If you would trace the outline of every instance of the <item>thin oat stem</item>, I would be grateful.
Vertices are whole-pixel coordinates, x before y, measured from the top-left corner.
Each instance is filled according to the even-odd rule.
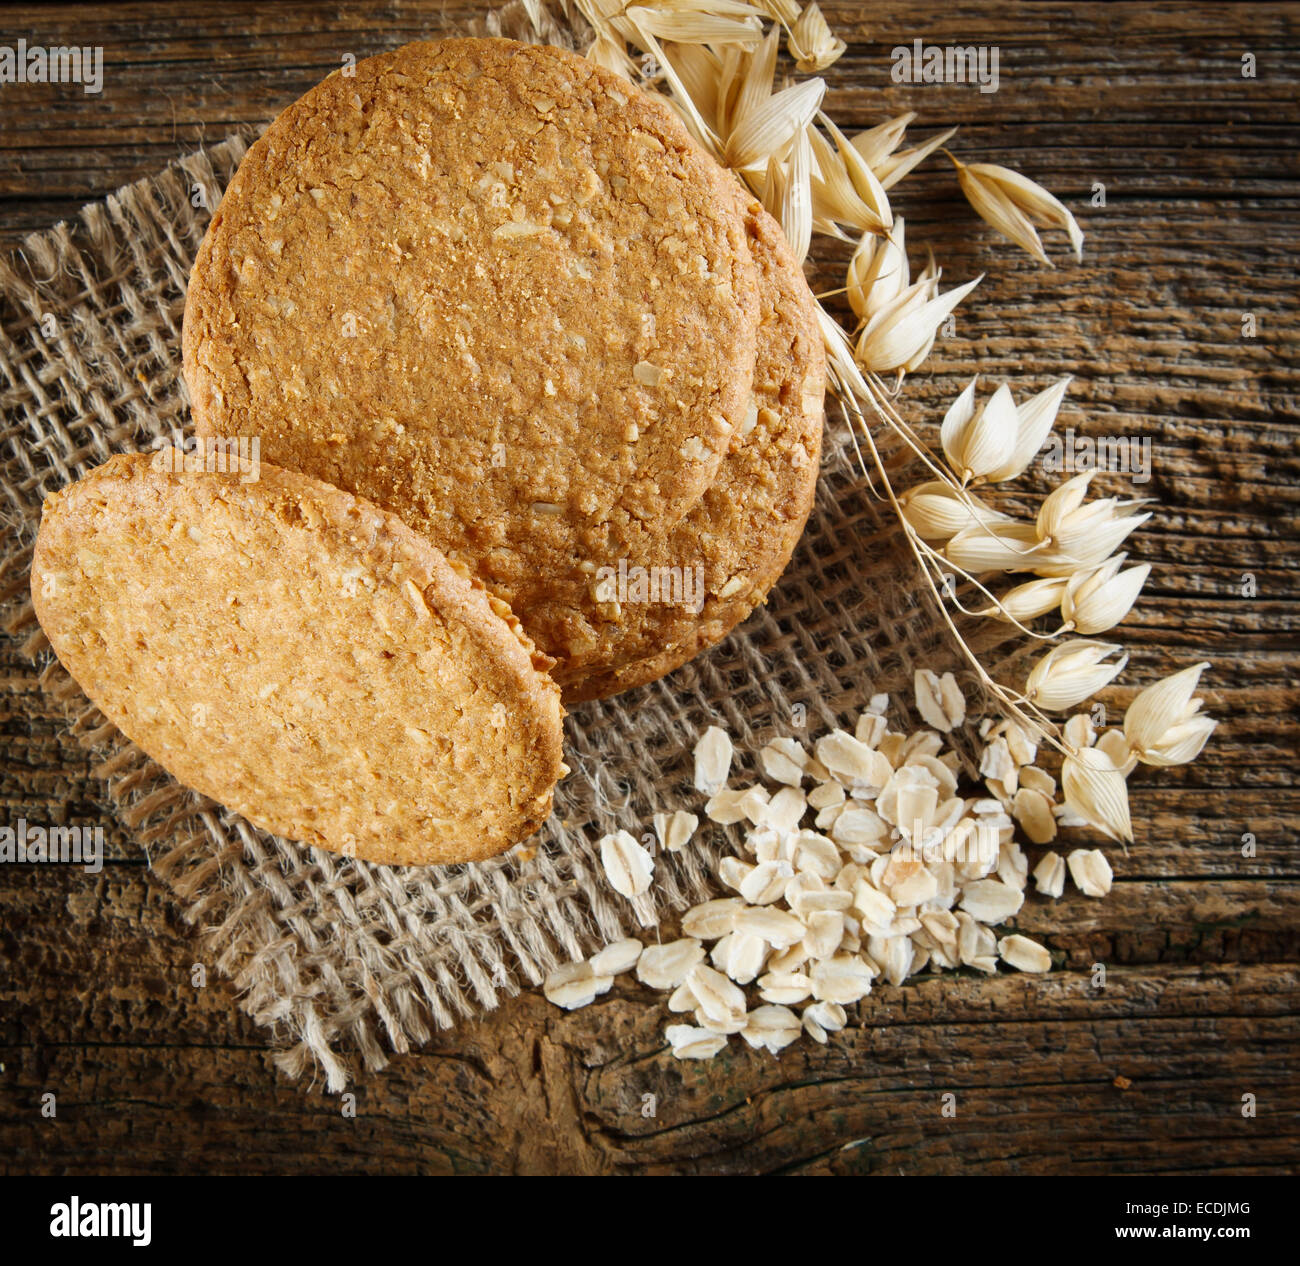
[[[871,454],[872,460],[882,479],[890,502],[943,621],[962,655],[972,667],[981,683],[1003,706],[1012,718],[1063,752],[1063,748],[1056,737],[1057,727],[1035,706],[1022,695],[1003,686],[988,673],[954,622],[942,593],[926,561],[922,541],[903,515],[882,457],[856,397],[837,372],[833,370],[838,399],[854,438],[855,452],[862,463],[862,450],[857,437],[859,429]],[[890,420],[873,389],[869,398],[872,407],[888,426]],[[1032,716],[1022,708],[1022,704],[1032,712]],[[870,476],[863,462],[864,475]]]
[[[990,536],[994,535],[986,524],[974,513],[969,491],[955,480],[946,467],[939,462],[929,447],[897,410],[876,373],[868,372],[862,378],[875,397],[873,405],[886,423],[936,477],[954,491],[972,513],[973,520]],[[977,588],[1001,613],[1004,619],[1026,635],[1038,640],[1051,640],[1058,635],[1046,635],[1027,628],[1007,612],[998,598],[972,574],[945,557],[918,536],[917,543],[920,549]],[[953,602],[961,612],[974,618],[986,618],[962,605],[954,596]],[[851,392],[851,387],[841,383],[841,390]]]
[[[1051,633],[1044,633],[1028,628],[1008,612],[998,597],[974,575],[952,562],[922,539],[918,538],[920,548],[926,553],[931,565],[939,569],[941,575],[949,574],[944,568],[949,569],[975,588],[994,605],[1004,621],[1012,625],[1023,634],[1036,640],[1047,641],[1057,641],[1066,630],[1065,626]],[[950,601],[961,613],[975,619],[994,618],[992,612],[971,610],[954,593]]]

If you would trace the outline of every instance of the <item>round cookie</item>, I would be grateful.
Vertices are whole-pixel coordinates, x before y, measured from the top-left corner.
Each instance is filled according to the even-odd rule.
[[[708,488],[748,405],[756,347],[757,283],[727,174],[694,143],[670,107],[580,57],[552,48],[474,39],[414,44],[335,73],[282,113],[245,157],[208,229],[191,277],[183,334],[184,370],[200,435],[260,435],[263,457],[374,500],[468,565],[512,607],[644,522],[677,522]]]
[[[643,534],[626,560],[609,559],[587,578],[607,604],[582,606],[572,586],[557,586],[550,601],[517,612],[527,628],[559,661],[552,671],[568,702],[604,697],[660,677],[721,640],[763,600],[788,563],[812,507],[819,467],[826,378],[825,354],[813,297],[777,223],[754,201],[745,200],[752,255],[759,270],[762,321],[755,377],[752,427],[735,438],[716,481],[699,504],[680,524],[665,532]],[[697,613],[685,600],[703,598]]]
[[[258,481],[242,483],[237,475],[166,473],[140,454],[118,456],[46,501],[31,572],[35,611],[61,662],[110,721],[176,778],[275,834],[381,863],[421,866],[489,857],[532,833],[547,816],[561,765],[561,701],[546,666],[503,606],[391,513],[305,476],[262,464]]]

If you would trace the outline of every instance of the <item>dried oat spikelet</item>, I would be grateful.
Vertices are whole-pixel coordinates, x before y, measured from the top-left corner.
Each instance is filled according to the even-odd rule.
[[[716,134],[721,130],[718,112],[724,74],[723,60],[707,46],[682,44],[668,46],[664,51],[666,61],[665,78],[671,71],[711,131]]]
[[[928,278],[913,285],[874,316],[866,325],[854,351],[855,360],[865,371],[880,374],[898,371],[907,372],[909,365],[915,368],[917,355],[931,344],[939,327],[958,304],[984,278],[982,274],[973,280],[935,297],[928,295],[934,283]]]
[[[966,164],[948,154],[957,170],[959,184],[969,203],[985,221],[1040,262],[1052,268],[1035,226],[1063,229],[1067,234],[1077,259],[1081,260],[1083,235],[1074,217],[1064,205],[1044,188],[1015,171],[999,165],[983,163]]]
[[[727,165],[739,170],[765,167],[770,157],[785,158],[800,133],[806,129],[815,117],[824,97],[826,85],[822,79],[809,79],[782,89],[751,109],[743,119],[739,119],[725,142],[724,159]]]
[[[1016,478],[1025,471],[1046,440],[1053,427],[1062,401],[1071,379],[1067,376],[1020,404],[1016,406],[1016,439],[1009,457],[1004,464],[989,472],[984,478],[989,483],[1001,482]]]
[[[605,34],[614,36],[629,42],[637,37],[634,25],[624,16],[625,4],[620,0],[573,0],[574,5],[598,35]]]
[[[864,206],[877,231],[888,232],[893,224],[893,213],[885,190],[859,152],[828,116],[821,112],[819,120],[836,144],[833,152],[828,145],[816,152],[823,175],[841,187],[847,181],[847,193],[855,196],[858,203]],[[856,227],[869,229],[873,224],[863,223]]]
[[[897,217],[889,234],[883,236],[870,231],[864,232],[849,264],[847,276],[846,291],[850,304],[860,321],[864,322],[908,288],[911,282],[905,246],[905,223],[903,217]]]
[[[753,49],[728,48],[710,54],[717,66],[713,100],[719,136],[727,136],[743,120],[773,95],[779,46],[779,28],[773,27],[761,43]]]
[[[979,409],[975,405],[976,379],[972,379],[945,414],[941,429],[941,443],[949,464],[964,486],[976,479],[986,479],[989,473],[1004,467],[1015,452],[1019,424],[1017,411],[1009,388],[1003,383]]]
[[[1076,514],[1084,499],[1095,471],[1087,471],[1073,477],[1063,483],[1045,498],[1036,517],[1037,528],[1040,539],[1047,545],[1059,545],[1058,535]],[[1094,511],[1100,507],[1102,503],[1094,503]],[[1083,518],[1078,515],[1074,521],[1079,522]]]
[[[521,0],[524,9],[534,34],[541,34],[543,26],[543,13],[541,0]]]
[[[1029,702],[1046,711],[1060,711],[1074,707],[1093,696],[1111,682],[1126,665],[1128,656],[1118,644],[1082,639],[1072,639],[1059,644],[1041,658],[1031,671],[1027,680],[1025,696]],[[1109,657],[1119,654],[1118,661],[1107,663]]]
[[[697,5],[634,6],[624,9],[613,0],[577,0],[579,9],[598,33],[611,33],[629,41],[653,58],[669,88],[669,99],[696,140],[718,158],[723,150],[718,133],[700,108],[677,67],[659,42],[661,37],[683,48],[711,43],[732,49],[736,53],[762,43],[762,26],[752,5],[725,2]],[[737,17],[719,15],[718,11],[742,14]]]
[[[978,613],[1023,624],[1047,614],[1061,604],[1070,578],[1064,577],[1035,579],[1014,587],[997,600],[997,604]]]
[[[1094,472],[1090,471],[1073,477],[1057,488],[1044,500],[1036,519],[1036,530],[1044,552],[1035,564],[1035,570],[1042,575],[1072,574],[1081,568],[1096,567],[1106,561],[1132,532],[1150,518],[1150,513],[1127,513],[1135,503],[1105,498],[1084,505],[1084,498]]]
[[[1009,516],[986,505],[971,493],[958,489],[943,481],[935,480],[915,486],[900,497],[900,503],[905,519],[925,541],[947,540],[961,532],[979,525],[1010,521]],[[1045,609],[1058,605],[1059,597]]]
[[[1133,840],[1126,780],[1124,775],[1104,752],[1093,747],[1079,749],[1067,755],[1062,764],[1062,789],[1067,807],[1112,837],[1126,843]]]
[[[1200,753],[1217,724],[1213,718],[1199,713],[1202,699],[1192,697],[1203,671],[1209,664],[1202,662],[1159,681],[1141,691],[1129,707],[1124,720],[1124,733],[1137,759],[1151,766],[1174,766],[1188,763]]]
[[[890,189],[927,157],[940,148],[955,135],[957,128],[951,128],[916,147],[895,153],[907,127],[915,117],[915,112],[908,112],[853,137],[852,145],[870,167],[884,190]]]
[[[1095,568],[1081,570],[1068,579],[1061,603],[1062,615],[1065,621],[1063,631],[1074,631],[1089,637],[1103,632],[1120,623],[1130,611],[1150,572],[1150,564],[1143,564],[1121,571],[1128,554],[1120,554]]]
[[[846,42],[834,36],[817,3],[810,3],[804,9],[790,30],[788,48],[798,70],[805,73],[823,71],[837,60],[846,50]]]
[[[954,566],[972,575],[1001,571],[1036,571],[1041,544],[1033,525],[1008,520],[977,524],[958,533],[943,547],[942,556]]]
[[[945,453],[958,476],[971,483],[994,483],[1013,479],[1022,474],[1044,443],[1053,426],[1070,380],[1067,376],[1017,406],[1006,385],[1001,386],[984,405],[976,407],[974,396],[977,380],[973,380],[949,409],[941,436]],[[962,459],[961,454],[975,438],[979,440],[980,462],[976,465]]]

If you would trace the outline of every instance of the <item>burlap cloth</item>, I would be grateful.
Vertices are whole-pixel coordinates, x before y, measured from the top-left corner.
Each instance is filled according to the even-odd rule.
[[[358,1059],[372,1071],[431,1035],[542,981],[549,969],[617,938],[657,924],[713,891],[710,875],[729,839],[722,829],[704,829],[683,853],[660,857],[652,891],[631,903],[603,882],[596,841],[618,826],[642,835],[654,811],[699,806],[691,787],[693,745],[707,724],[722,724],[743,751],[778,733],[816,735],[884,689],[909,698],[913,667],[944,656],[934,611],[917,603],[917,573],[885,507],[873,494],[832,405],[819,493],[805,538],[769,602],[721,646],[657,684],[576,710],[565,723],[570,776],[557,788],[554,814],[537,837],[500,858],[476,865],[387,869],[275,838],[178,784],[105,721],[53,658],[32,614],[28,593],[31,552],[43,498],[120,451],[147,448],[155,436],[189,428],[188,405],[180,371],[180,333],[188,273],[211,214],[253,136],[237,134],[85,208],[77,220],[31,236],[0,268],[0,527],[0,603],[8,635],[21,638],[45,689],[62,705],[71,731],[92,751],[113,803],[217,968],[234,983],[243,1009],[269,1031],[279,1065],[293,1077],[320,1068],[330,1090],[343,1089]],[[492,30],[527,36],[514,6],[489,22]],[[555,43],[572,35],[552,27]]]

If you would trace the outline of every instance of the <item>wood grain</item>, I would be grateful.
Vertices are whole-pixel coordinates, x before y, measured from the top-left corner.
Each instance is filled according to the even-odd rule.
[[[9,865],[0,874],[0,1167],[7,1172],[371,1172],[1248,1173],[1294,1171],[1300,1150],[1297,712],[1297,304],[1300,5],[972,3],[822,6],[851,47],[830,73],[829,113],[849,129],[915,108],[917,137],[960,122],[960,156],[1007,162],[1046,183],[1075,206],[1089,238],[1078,267],[1048,238],[1058,269],[1041,270],[971,217],[943,163],[932,160],[894,192],[914,250],[931,241],[950,281],[988,275],[902,403],[925,426],[973,372],[1035,388],[1065,372],[1075,376],[1062,422],[1082,433],[1150,437],[1154,468],[1144,488],[1110,476],[1108,490],[1156,498],[1158,511],[1134,547],[1156,570],[1126,633],[1137,683],[1192,659],[1208,659],[1207,707],[1224,722],[1196,765],[1134,778],[1135,846],[1113,856],[1118,881],[1110,899],[1028,903],[1019,924],[1045,938],[1060,967],[1046,978],[923,978],[873,997],[829,1047],[793,1046],[778,1060],[735,1048],[713,1065],[678,1065],[664,1052],[662,1000],[625,982],[588,1010],[565,1016],[534,995],[439,1039],[358,1086],[358,1114],[274,1071],[263,1039],[214,970],[201,990],[190,984],[197,945],[107,809],[84,753],[65,735],[12,646],[0,649],[0,818],[104,823],[111,847],[103,873]],[[448,29],[481,11],[468,3],[328,6],[184,3],[7,7],[5,40],[105,45],[105,91],[93,98],[73,86],[0,86],[0,240],[6,245],[242,123],[263,123],[351,52],[358,57]],[[890,83],[889,49],[913,39],[1000,47],[1000,91]],[[819,249],[812,276],[826,290],[838,287],[844,252]],[[57,1119],[41,1119],[38,1098],[58,1095]],[[1241,78],[1242,52],[1258,56],[1258,78]],[[957,1094],[956,1119],[939,1115],[944,1092]],[[1244,1093],[1257,1095],[1258,1117],[1242,1119]],[[1091,987],[1095,963],[1107,966],[1106,988]],[[1089,206],[1096,183],[1105,184],[1106,206]]]

